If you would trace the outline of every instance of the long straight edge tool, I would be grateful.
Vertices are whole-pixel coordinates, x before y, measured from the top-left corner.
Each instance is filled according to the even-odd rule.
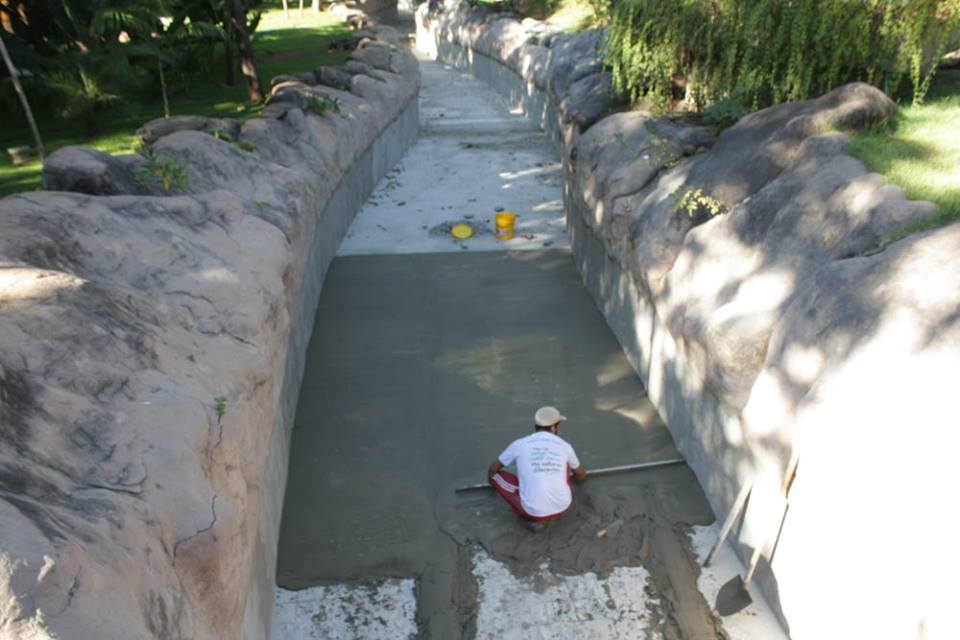
[[[680,464],[686,461],[682,458],[675,458],[665,460],[595,469],[586,471],[587,477],[593,477],[629,471],[648,469]],[[492,488],[489,483],[482,483],[457,488],[454,492],[458,493],[468,491]]]

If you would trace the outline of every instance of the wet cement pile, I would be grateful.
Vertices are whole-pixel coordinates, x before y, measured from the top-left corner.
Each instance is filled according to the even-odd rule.
[[[531,575],[545,562],[555,574],[576,575],[592,572],[604,577],[616,567],[643,566],[650,572],[655,593],[660,599],[658,611],[651,611],[651,619],[659,621],[656,630],[666,639],[725,637],[696,587],[697,563],[689,547],[687,529],[692,524],[708,524],[714,520],[697,484],[685,466],[681,468],[634,472],[615,478],[592,479],[574,488],[574,504],[564,518],[551,523],[543,533],[532,534],[490,490],[480,495],[461,495],[444,503],[440,527],[462,548],[478,544],[518,576]],[[460,574],[460,580],[469,580],[469,575]]]
[[[530,534],[493,492],[454,495],[455,487],[482,481],[486,466],[511,440],[530,432],[533,411],[543,403],[557,404],[569,418],[561,435],[573,444],[587,469],[675,457],[677,452],[636,377],[582,285],[567,252],[465,253],[350,257],[335,260],[322,293],[294,434],[279,553],[278,583],[292,590],[320,584],[388,577],[415,577],[418,581],[418,619],[422,638],[470,638],[475,625],[477,587],[471,574],[474,545],[480,545],[520,576],[548,559],[554,573],[606,572],[616,566],[646,566],[661,602],[662,634],[668,638],[719,638],[709,607],[696,590],[696,564],[686,544],[685,526],[712,522],[712,514],[692,474],[684,466],[592,479],[575,488],[575,503],[568,515],[540,534]]]

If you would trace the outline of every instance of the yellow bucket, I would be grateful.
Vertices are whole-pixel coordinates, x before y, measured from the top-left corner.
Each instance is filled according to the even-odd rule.
[[[495,219],[496,235],[497,239],[503,241],[514,238],[514,228],[516,217],[516,213],[507,212],[495,213]]]

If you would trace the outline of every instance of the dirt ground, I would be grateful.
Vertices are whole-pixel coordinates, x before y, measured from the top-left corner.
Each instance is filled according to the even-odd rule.
[[[690,526],[712,523],[713,515],[692,473],[683,465],[592,479],[574,488],[574,504],[566,516],[539,534],[531,534],[491,490],[455,495],[455,487],[484,481],[486,466],[511,440],[531,432],[533,411],[543,404],[556,404],[569,419],[561,430],[588,469],[679,457],[671,439],[618,345],[587,294],[566,250],[519,252],[471,252],[340,257],[333,263],[321,299],[294,431],[279,553],[278,584],[288,589],[388,577],[408,577],[417,579],[417,619],[420,638],[468,638],[476,635],[477,585],[471,566],[477,544],[517,575],[526,575],[546,561],[557,574],[607,573],[617,566],[644,566],[651,576],[650,590],[659,610],[649,612],[662,638],[725,638],[695,582],[699,569],[686,537]]]

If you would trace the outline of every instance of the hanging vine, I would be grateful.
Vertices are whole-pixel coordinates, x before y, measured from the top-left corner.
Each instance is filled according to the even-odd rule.
[[[960,0],[914,0],[905,3],[886,0],[621,0],[613,5],[606,46],[606,59],[611,68],[615,87],[634,100],[643,99],[658,109],[668,109],[684,98],[696,108],[725,97],[755,108],[784,101],[806,99],[853,80],[871,82],[893,95],[909,95],[915,104],[923,100],[949,39],[960,29]]]

